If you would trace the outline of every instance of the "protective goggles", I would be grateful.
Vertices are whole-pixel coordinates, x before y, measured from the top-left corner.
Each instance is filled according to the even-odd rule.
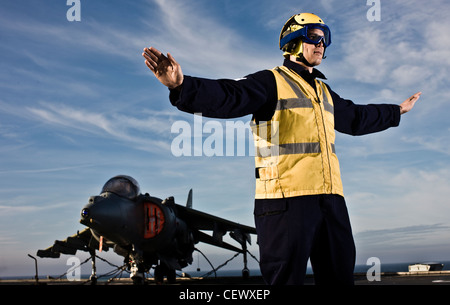
[[[331,33],[328,27],[324,24],[317,23],[319,24],[308,24],[303,26],[303,28],[289,34],[280,40],[280,45],[283,46],[291,41],[295,39],[300,38],[305,42],[311,44],[318,44],[323,41],[324,47],[328,47],[331,43]],[[314,33],[307,33],[314,29],[320,29],[324,34],[324,36],[321,36]]]

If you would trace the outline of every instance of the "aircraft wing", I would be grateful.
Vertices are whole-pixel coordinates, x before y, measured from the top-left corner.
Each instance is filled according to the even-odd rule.
[[[241,244],[246,242],[251,243],[250,234],[256,234],[256,229],[252,227],[244,225],[193,209],[176,204],[178,216],[183,219],[190,228],[196,231],[196,237],[199,241],[220,247],[235,251],[242,251],[235,247],[222,241],[222,237],[228,232],[230,232],[230,236]],[[212,237],[200,231],[201,230],[213,231]]]
[[[256,234],[256,229],[252,227],[244,225],[228,220],[209,214],[196,210],[179,205],[177,205],[177,211],[180,218],[182,219],[190,226],[200,230],[215,230],[219,227],[227,231],[232,231],[238,229],[245,233]]]
[[[92,234],[89,228],[87,228],[61,241],[57,240],[54,243],[54,245],[46,249],[37,251],[37,256],[44,258],[59,258],[61,254],[75,255],[78,249],[79,250],[88,252],[97,248],[98,248],[98,242],[92,236]],[[103,249],[106,251],[108,249]]]

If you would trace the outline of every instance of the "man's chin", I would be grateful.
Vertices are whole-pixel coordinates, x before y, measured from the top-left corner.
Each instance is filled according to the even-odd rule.
[[[322,60],[322,58],[318,58],[318,59],[313,60],[310,62],[312,66],[317,66],[321,64]]]

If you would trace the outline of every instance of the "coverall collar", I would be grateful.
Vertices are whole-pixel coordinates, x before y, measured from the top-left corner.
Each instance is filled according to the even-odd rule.
[[[288,59],[285,59],[283,65],[292,70],[304,78],[316,79],[315,78],[327,79],[323,73],[318,70],[314,68],[312,73],[308,73],[310,72],[304,67]]]

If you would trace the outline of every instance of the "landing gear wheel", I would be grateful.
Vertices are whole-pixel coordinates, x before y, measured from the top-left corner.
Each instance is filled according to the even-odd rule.
[[[248,279],[250,275],[250,272],[248,268],[244,268],[242,271],[242,276],[244,280]]]
[[[145,284],[145,280],[144,277],[138,276],[134,276],[133,278],[132,276],[133,285],[143,285]]]
[[[160,265],[159,265],[155,267],[154,278],[157,284],[162,284],[164,280],[164,271],[162,266]]]
[[[170,284],[175,284],[176,282],[176,274],[175,270],[171,269],[168,269],[167,272],[167,279]]]
[[[155,267],[155,269],[154,278],[157,284],[161,284],[165,281],[164,280],[165,275],[167,278],[168,283],[173,284],[176,282],[176,272],[174,269],[170,269],[166,266],[164,265],[159,265]]]

